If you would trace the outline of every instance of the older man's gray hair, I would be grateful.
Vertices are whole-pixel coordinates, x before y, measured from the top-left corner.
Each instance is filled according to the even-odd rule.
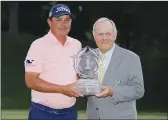
[[[117,35],[117,29],[114,22],[111,20],[105,17],[101,17],[103,18],[100,18],[94,23],[93,28],[93,32],[92,30],[94,36],[95,34],[95,28],[98,23],[103,22],[109,21],[111,23],[113,31],[116,37]]]

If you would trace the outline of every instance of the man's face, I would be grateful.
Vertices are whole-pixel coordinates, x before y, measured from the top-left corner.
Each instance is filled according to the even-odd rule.
[[[96,27],[95,25],[94,34],[95,32],[94,37],[95,41],[97,45],[100,50],[106,52],[111,49],[114,43],[116,36],[115,38],[116,34],[115,36],[112,26],[112,24],[108,21],[102,21],[104,22],[97,23]]]
[[[63,36],[69,35],[68,34],[71,28],[71,24],[72,20],[70,16],[68,15],[62,15],[64,16],[57,17],[53,17],[50,19],[48,19],[48,23],[50,27],[51,31],[53,31],[55,34]]]

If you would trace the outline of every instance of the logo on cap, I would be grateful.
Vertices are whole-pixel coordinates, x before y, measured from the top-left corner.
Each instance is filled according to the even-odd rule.
[[[56,12],[62,11],[66,11],[70,13],[70,9],[69,11],[66,7],[58,7]]]
[[[57,17],[63,15],[67,15],[65,14],[70,15],[71,15],[71,12],[69,8],[65,5],[61,4],[58,4],[54,6],[50,9],[49,16],[49,18],[53,17]]]
[[[52,12],[50,12],[49,15],[50,18],[52,16]]]

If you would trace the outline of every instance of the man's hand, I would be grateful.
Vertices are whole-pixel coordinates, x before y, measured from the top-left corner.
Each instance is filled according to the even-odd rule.
[[[106,86],[105,85],[102,89],[102,91],[96,95],[96,96],[100,98],[104,98],[110,96],[114,95],[113,94],[113,90],[112,87]]]
[[[63,91],[62,89],[62,94],[66,95],[70,97],[83,97],[83,96],[76,88],[76,86],[77,82],[71,84],[65,85],[62,87]]]

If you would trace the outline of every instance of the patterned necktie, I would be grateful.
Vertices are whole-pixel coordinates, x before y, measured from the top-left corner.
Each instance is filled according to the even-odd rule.
[[[103,82],[104,74],[104,55],[100,55],[99,62],[98,75],[98,79],[99,83],[102,83]]]

